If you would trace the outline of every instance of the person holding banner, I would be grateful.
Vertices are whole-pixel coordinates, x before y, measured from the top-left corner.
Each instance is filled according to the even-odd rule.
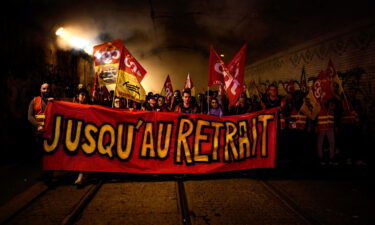
[[[148,96],[148,100],[144,105],[142,108],[143,111],[157,111],[156,100],[154,96],[152,95],[154,94],[152,94]]]
[[[165,112],[170,112],[170,111],[167,106],[165,102],[165,97],[160,95],[159,95],[157,99],[156,111]]]
[[[245,93],[242,95],[241,95],[238,101],[234,107],[233,106],[232,113],[234,115],[239,115],[251,112],[251,107],[248,102],[246,97]]]
[[[210,109],[208,113],[208,115],[210,115],[219,116],[219,117],[223,116],[223,113],[221,107],[218,102],[217,98],[216,97],[212,97],[210,100]]]
[[[124,108],[124,105],[122,99],[118,97],[115,97],[114,102],[114,108],[120,109]]]
[[[88,104],[89,95],[87,90],[83,88],[81,88],[78,92],[77,96],[77,100],[76,103],[81,104]],[[87,175],[87,173],[80,171],[77,178],[74,183],[75,184],[79,187],[81,187],[84,183],[84,181]]]
[[[183,92],[182,99],[182,103],[176,106],[175,111],[175,112],[184,113],[196,113],[198,112],[197,108],[191,101],[191,94],[190,89],[185,89]]]
[[[35,127],[36,131],[36,139],[35,141],[38,149],[42,149],[42,135],[45,131],[44,125],[45,121],[45,112],[48,101],[52,101],[53,99],[50,95],[51,91],[50,84],[47,82],[42,82],[40,88],[40,96],[37,96],[32,99],[29,105],[28,112],[28,121]],[[52,182],[53,176],[53,172],[49,171],[48,171],[43,174],[43,178],[47,183]]]
[[[44,131],[44,124],[45,116],[44,114],[48,101],[52,101],[53,99],[50,95],[50,84],[47,82],[42,82],[40,89],[40,96],[34,97],[31,101],[29,105],[28,112],[28,119],[31,124],[37,129],[37,134],[42,134]]]
[[[170,109],[173,113],[174,112],[176,107],[180,104],[181,104],[182,101],[181,94],[180,90],[175,90],[173,95],[172,98],[170,105]]]

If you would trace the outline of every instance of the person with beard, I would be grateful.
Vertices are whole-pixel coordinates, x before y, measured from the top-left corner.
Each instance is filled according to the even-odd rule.
[[[50,95],[51,89],[50,84],[47,82],[42,82],[40,88],[40,96],[37,96],[32,99],[29,105],[28,112],[28,119],[31,124],[35,127],[36,131],[36,139],[37,149],[42,149],[42,135],[45,131],[44,127],[45,117],[45,112],[48,101],[52,101],[53,99]],[[42,178],[47,183],[45,184],[50,185],[55,181],[53,175],[55,174],[51,171],[47,171],[43,173]]]
[[[31,124],[36,128],[38,134],[42,134],[44,131],[45,110],[47,105],[48,101],[52,101],[53,99],[50,95],[50,85],[48,82],[44,82],[41,84],[40,91],[40,96],[37,96],[32,99],[29,105],[28,112],[28,119]]]

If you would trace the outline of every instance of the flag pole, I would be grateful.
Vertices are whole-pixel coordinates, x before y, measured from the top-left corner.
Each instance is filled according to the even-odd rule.
[[[207,94],[206,92],[207,99],[206,97],[207,101],[207,105],[208,103],[207,108],[208,109],[207,114],[209,114],[209,107],[210,109],[209,105],[210,107],[209,98],[209,92],[210,88],[211,87],[207,86]]]

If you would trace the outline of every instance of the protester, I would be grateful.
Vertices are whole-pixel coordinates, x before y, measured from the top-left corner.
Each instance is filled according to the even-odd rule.
[[[147,111],[157,111],[156,100],[154,96],[152,95],[151,95],[148,97],[148,101],[143,105],[142,110]]]
[[[119,109],[124,108],[124,105],[122,99],[118,97],[115,97],[114,102],[114,108]]]
[[[337,144],[339,147],[342,157],[341,158],[345,159],[345,163],[348,165],[366,166],[367,164],[363,160],[366,156],[363,155],[363,150],[365,147],[363,137],[363,133],[360,124],[361,119],[359,115],[347,97],[339,106],[342,112],[340,118],[338,127]]]
[[[173,113],[175,110],[176,106],[180,105],[182,102],[181,92],[179,90],[175,90],[174,93],[173,97],[172,98],[170,106],[170,109]]]
[[[279,107],[281,102],[280,100],[280,96],[279,98],[277,88],[274,84],[270,84],[268,88],[268,92],[267,95],[264,96],[262,100],[262,108],[265,109],[269,109],[275,107]]]
[[[170,111],[165,101],[166,101],[165,97],[160,95],[159,95],[157,99],[156,111],[165,112],[170,112]]]
[[[320,162],[321,165],[326,165],[327,163],[325,159],[324,160],[323,149],[323,145],[325,137],[327,137],[329,145],[328,159],[328,163],[329,165],[333,165],[337,164],[333,161],[336,153],[335,152],[335,144],[334,117],[335,102],[333,98],[329,100],[328,100],[326,104],[321,106],[322,107],[317,118],[317,149],[318,155]]]
[[[37,96],[33,98],[30,102],[28,109],[28,119],[31,124],[35,127],[36,135],[36,140],[35,138],[36,144],[38,149],[42,149],[42,142],[43,138],[42,135],[45,131],[44,127],[45,123],[45,112],[48,101],[51,101],[55,99],[51,97],[51,88],[49,83],[47,82],[42,82],[40,88],[40,96]],[[48,171],[43,174],[46,183],[51,183],[53,180],[53,172]]]
[[[81,104],[88,104],[89,99],[89,95],[87,90],[83,88],[82,88],[78,91],[76,103]],[[80,171],[77,178],[74,183],[75,184],[79,187],[83,186],[84,184],[84,182],[87,176],[87,173],[82,171]]]
[[[223,113],[223,115],[229,115],[229,102],[228,97],[227,97],[223,86],[221,84],[219,87],[218,93],[218,97],[217,97],[219,105],[221,106]]]
[[[198,111],[196,105],[192,104],[191,99],[191,93],[189,89],[185,89],[182,96],[182,102],[178,105],[176,106],[175,111],[175,112],[184,113],[197,113]]]
[[[40,134],[44,132],[44,128],[45,114],[44,116],[45,111],[48,101],[52,101],[53,99],[50,95],[50,84],[47,82],[43,82],[40,88],[40,96],[34,97],[31,101],[29,105],[28,112],[28,119],[31,124],[36,128],[38,134],[39,133]]]
[[[210,109],[208,113],[208,115],[212,115],[221,117],[222,115],[223,117],[223,113],[221,107],[218,102],[218,101],[216,97],[212,97],[210,101]]]
[[[308,160],[312,158],[311,157],[307,143],[307,116],[300,112],[300,109],[303,103],[303,93],[299,91],[294,92],[288,92],[288,95],[292,95],[292,109],[287,119],[287,138],[288,146],[283,146],[288,148],[289,152],[288,156],[292,161],[292,165],[300,167],[301,166],[307,165]],[[286,105],[285,108],[290,106]],[[284,112],[287,110],[283,110]]]
[[[248,103],[246,96],[241,94],[240,98],[239,99],[234,107],[232,107],[232,114],[235,115],[239,115],[251,112],[251,107]]]

